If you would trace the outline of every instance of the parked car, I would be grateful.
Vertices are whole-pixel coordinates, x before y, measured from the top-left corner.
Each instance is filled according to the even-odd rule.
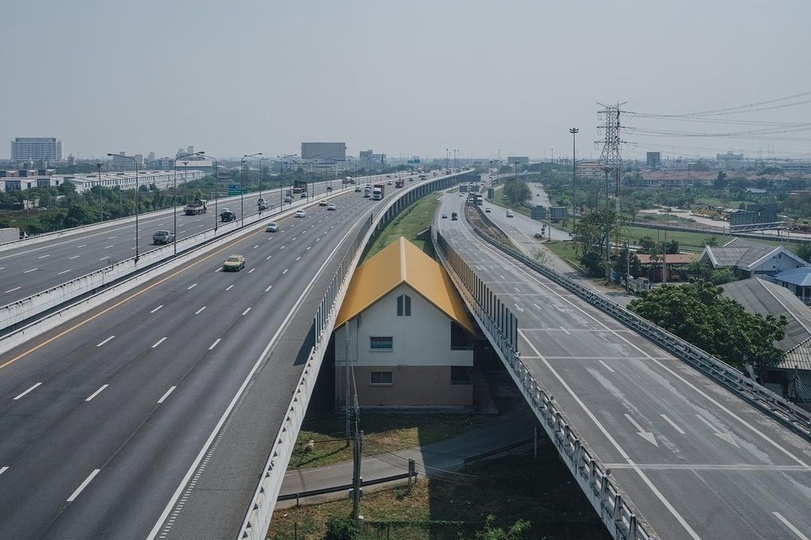
[[[245,267],[245,258],[241,255],[235,254],[230,256],[223,262],[223,271],[239,271]]]
[[[306,215],[305,211],[302,209],[298,209],[295,213],[294,217],[299,218],[304,218]]]
[[[266,227],[266,232],[278,232],[279,230],[278,224],[275,222],[269,222]]]
[[[153,244],[158,245],[167,244],[173,242],[175,239],[175,234],[167,230],[158,230],[153,235]]]

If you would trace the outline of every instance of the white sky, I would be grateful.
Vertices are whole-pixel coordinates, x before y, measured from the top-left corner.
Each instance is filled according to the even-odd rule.
[[[489,158],[526,154],[537,159],[572,155],[571,126],[578,127],[577,157],[600,157],[598,103],[628,102],[622,110],[671,115],[745,105],[811,91],[811,3],[807,0],[556,0],[406,0],[239,0],[229,1],[14,0],[4,4],[0,69],[4,80],[0,112],[0,157],[9,157],[11,139],[21,136],[54,136],[63,141],[63,151],[85,159],[115,152],[169,155],[188,144],[221,158],[263,151],[266,156],[298,152],[301,141],[346,141],[351,156],[368,147],[391,156],[446,157],[446,148],[462,157]],[[624,157],[644,157],[644,151],[661,151],[664,156],[713,156],[717,152],[745,152],[747,156],[811,158],[810,137],[806,130],[762,139],[657,137],[622,131]],[[752,125],[712,125],[625,116],[621,120],[630,127],[709,133],[751,130]],[[740,120],[811,123],[811,104],[731,117]]]

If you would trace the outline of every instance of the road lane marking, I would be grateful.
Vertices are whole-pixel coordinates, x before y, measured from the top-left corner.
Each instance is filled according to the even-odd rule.
[[[167,392],[159,399],[157,403],[163,403],[168,397],[176,388],[176,386],[171,386]]]
[[[249,274],[254,272],[255,270],[255,268],[253,268],[248,271]]]
[[[61,275],[67,273],[71,271],[71,269],[69,269],[64,271],[58,272],[58,275]]]
[[[308,246],[306,249],[306,250],[310,250],[312,246]]]
[[[86,245],[88,244],[83,244],[76,247],[80,248],[88,246]]]
[[[271,290],[272,286],[273,285],[269,285],[265,290],[265,292],[269,292]]]
[[[202,311],[206,309],[206,306],[203,306],[195,312],[195,315],[197,315],[201,313]]]
[[[796,534],[799,539],[804,540],[809,540],[808,536],[804,534],[795,526],[791,523],[784,517],[780,513],[775,511],[771,513],[777,518],[788,528],[795,534]]]
[[[4,473],[9,467],[7,466],[3,466],[5,467],[0,468],[0,475]]]
[[[694,415],[703,423],[709,427],[712,431],[714,435],[723,440],[737,447],[739,447],[738,443],[736,442],[731,433],[727,432],[722,432],[717,429],[714,425],[702,416],[699,414]]]
[[[251,309],[251,307],[248,307],[242,314],[242,316],[245,316]]]
[[[568,335],[571,335],[569,331],[565,328],[562,326],[559,328]]]
[[[104,384],[97,390],[87,398],[86,399],[85,401],[88,402],[95,398],[98,395],[109,386],[108,384]]]
[[[283,249],[287,246],[284,245],[279,248],[279,249]]]
[[[104,345],[113,339],[114,339],[115,335],[111,336],[106,339],[98,344],[97,343],[97,347],[100,347]]]
[[[299,261],[301,257],[299,255],[295,260],[295,261]]]
[[[637,434],[639,435],[649,442],[658,447],[659,446],[652,432],[645,431],[640,424],[633,419],[627,412],[624,416],[628,419],[631,424],[637,429]]]
[[[106,246],[102,249],[109,249],[115,246],[113,245],[109,245],[107,246]]]
[[[609,372],[613,373],[615,372],[606,362],[601,359],[599,361]]]
[[[164,307],[163,305],[160,305],[158,306],[149,312],[153,314]]]
[[[689,535],[696,540],[700,540],[700,536],[694,531],[690,525],[669,501],[665,497],[650,479],[633,461],[621,445],[616,440],[605,426],[601,423],[590,409],[586,405],[580,397],[569,385],[563,378],[550,364],[546,359],[528,338],[520,328],[518,332],[523,338],[528,345],[541,360],[552,374],[560,383],[596,426],[632,468],[659,500],[678,521]]]
[[[67,502],[73,502],[86,487],[100,471],[100,469],[95,469],[73,493],[67,500]]]
[[[111,240],[116,238],[116,236],[112,236],[107,239],[111,239]]]
[[[51,256],[49,255],[51,254],[44,254],[46,255],[39,256],[38,259],[43,259]]]
[[[20,286],[13,288],[9,290],[5,291],[5,293],[10,293],[20,289],[22,287]]]
[[[667,416],[664,414],[660,414],[661,417],[668,423],[679,433],[685,436],[686,432]]]
[[[150,347],[153,349],[155,349],[156,348],[167,339],[167,337],[163,337]]]
[[[80,257],[80,255],[76,255],[71,257],[67,258],[70,260],[72,260]]]
[[[208,349],[208,350],[212,350],[220,343],[221,339],[221,338],[216,339],[214,342]]]
[[[266,260],[270,260],[272,257],[272,255],[268,255],[270,256],[266,257]]]
[[[283,275],[287,273],[289,269],[285,269],[282,274],[283,274]]]
[[[186,288],[188,289],[186,290],[190,290],[194,288],[197,284],[195,283],[190,286]]]
[[[98,260],[103,261],[109,259],[109,256],[105,256],[101,258]]]
[[[234,285],[232,284],[228,286],[228,288],[227,286],[225,290],[227,291],[231,289]]]
[[[24,275],[25,274],[36,271],[37,269],[38,271],[38,268],[34,268],[32,269],[31,269],[24,271]]]
[[[39,383],[36,383],[28,389],[15,397],[13,400],[18,400],[20,399],[37,388],[42,385],[42,382],[37,382]]]

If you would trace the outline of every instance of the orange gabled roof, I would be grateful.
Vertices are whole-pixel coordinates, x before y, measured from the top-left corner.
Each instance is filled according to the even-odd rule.
[[[353,274],[345,297],[338,314],[335,324],[336,329],[361,313],[403,283],[409,286],[447,316],[471,333],[475,333],[474,325],[466,310],[462,299],[443,267],[401,236],[400,238],[358,267]]]

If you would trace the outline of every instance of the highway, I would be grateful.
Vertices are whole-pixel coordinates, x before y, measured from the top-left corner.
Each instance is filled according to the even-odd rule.
[[[0,306],[7,305],[70,280],[98,270],[112,263],[135,257],[136,248],[135,221],[132,217],[107,222],[55,235],[43,242],[22,242],[0,249]],[[218,200],[209,202],[207,214],[185,216],[182,204],[177,207],[177,240],[218,227],[224,231],[236,229],[238,221],[226,224],[219,222],[218,211],[228,208],[235,212],[239,218],[258,213],[257,206],[258,193]],[[173,231],[175,217],[171,209],[141,214],[138,221],[138,250],[141,255],[151,250],[164,247],[152,245],[152,236],[155,231],[163,229]],[[262,192],[264,196],[273,207],[262,215],[271,216],[278,213],[280,208],[280,191],[276,190]],[[293,199],[294,207],[325,196],[328,183],[323,182],[311,187],[316,194],[309,199]],[[336,194],[342,189],[338,180],[333,187]]]
[[[599,459],[639,512],[648,531],[652,530],[662,538],[811,538],[811,444],[733,394],[557,284],[541,276],[479,240],[464,219],[457,221],[437,219],[437,227],[458,253],[518,318],[519,353],[534,377],[554,399],[591,454]],[[441,213],[463,212],[463,197],[444,195]]]
[[[311,344],[310,324],[323,290],[313,277],[322,266],[328,282],[346,246],[340,241],[379,205],[350,190],[330,199],[338,204],[335,212],[316,205],[307,208],[305,219],[282,218],[279,233],[264,233],[264,228],[231,238],[225,245],[1,356],[0,357],[0,538],[227,538],[236,536],[271,443],[277,432]],[[221,272],[222,261],[232,252],[246,255],[246,268],[239,272]],[[212,213],[184,220],[181,230],[190,232],[213,224]],[[141,231],[163,228],[172,215],[141,219]],[[64,261],[74,247],[56,242],[49,262]],[[129,234],[123,229],[118,253],[130,253]],[[102,250],[104,242],[70,239]]]

